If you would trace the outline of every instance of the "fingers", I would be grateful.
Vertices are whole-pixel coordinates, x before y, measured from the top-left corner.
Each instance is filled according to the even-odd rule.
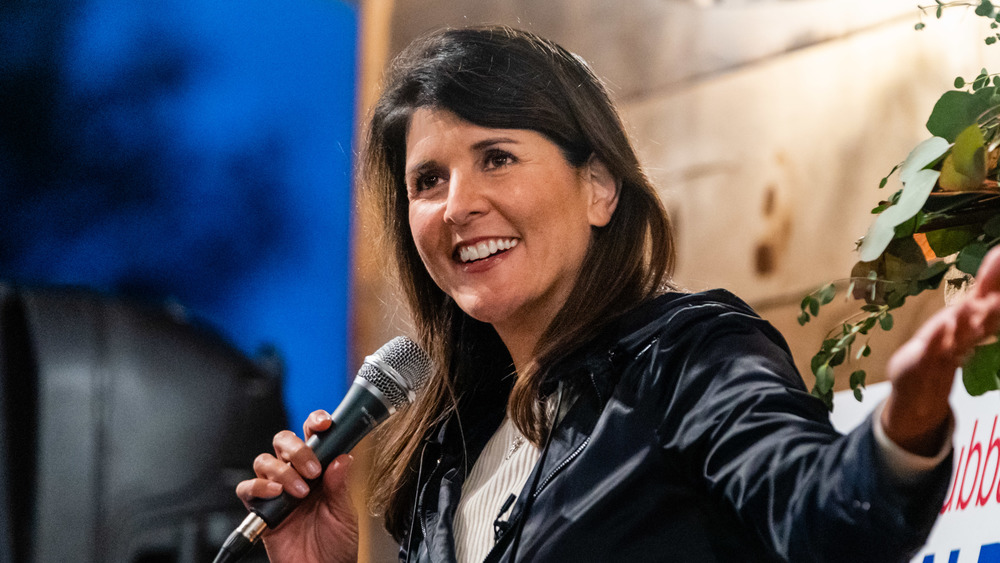
[[[976,281],[971,293],[974,295],[984,295],[1000,291],[1000,247],[995,247],[985,256],[976,274]]]
[[[295,497],[304,498],[309,492],[309,488],[302,474],[295,469],[293,465],[269,454],[261,454],[254,460],[253,468],[259,479],[277,483],[282,490]]]
[[[331,416],[325,410],[316,410],[309,415],[303,424],[303,433],[307,439],[313,435],[314,433],[323,431],[329,428],[332,422]]]
[[[242,502],[246,505],[255,498],[271,498],[276,496],[282,492],[283,488],[281,484],[267,479],[256,478],[240,482],[236,488],[236,493]]]
[[[275,457],[264,453],[255,460],[254,467],[260,477],[262,472],[258,470],[258,462],[262,470],[270,472],[262,476],[269,476],[283,477],[287,475],[289,479],[300,476],[310,479],[319,477],[322,469],[317,457],[304,441],[290,431],[284,430],[275,435],[273,442]],[[287,488],[290,482],[281,481]],[[294,495],[293,490],[288,491]]]
[[[237,485],[237,495],[245,504],[255,498],[271,498],[283,492],[302,499],[309,494],[310,489],[306,480],[319,478],[322,473],[322,468],[316,455],[303,440],[290,431],[286,430],[276,434],[273,439],[274,454],[263,453],[254,459],[253,468],[257,478],[243,481]],[[332,421],[329,414],[322,410],[317,410],[310,414],[303,425],[304,433],[307,438],[330,427]],[[329,472],[333,474],[334,482],[343,481],[349,461],[339,458],[342,468]]]

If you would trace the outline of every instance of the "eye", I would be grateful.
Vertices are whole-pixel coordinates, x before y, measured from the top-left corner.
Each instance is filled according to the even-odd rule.
[[[484,165],[486,169],[499,169],[514,163],[516,159],[513,155],[508,152],[498,149],[492,149],[486,152]]]
[[[440,183],[442,179],[438,173],[428,172],[419,175],[413,182],[413,187],[416,192],[420,192],[434,187]]]

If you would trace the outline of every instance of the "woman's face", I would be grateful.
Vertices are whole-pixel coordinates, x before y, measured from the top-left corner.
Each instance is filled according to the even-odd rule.
[[[509,347],[508,339],[529,337],[536,340],[562,306],[576,280],[591,237],[591,226],[605,226],[613,213],[617,193],[614,181],[596,158],[579,168],[569,165],[558,146],[539,133],[530,130],[485,128],[469,123],[449,111],[422,108],[415,111],[409,125],[406,150],[406,184],[409,203],[409,225],[418,251],[433,280],[471,317],[493,324]]]

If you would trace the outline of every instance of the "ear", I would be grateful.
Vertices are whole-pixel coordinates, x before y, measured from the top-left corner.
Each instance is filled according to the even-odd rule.
[[[591,155],[584,167],[585,181],[588,187],[590,200],[588,208],[588,220],[593,227],[603,227],[609,223],[617,206],[619,191],[619,180],[611,174],[604,162],[595,155]]]

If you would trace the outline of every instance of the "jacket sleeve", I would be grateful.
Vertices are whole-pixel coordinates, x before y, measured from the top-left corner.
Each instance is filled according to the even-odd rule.
[[[789,561],[907,561],[923,545],[947,492],[951,466],[950,457],[922,481],[905,487],[894,482],[881,459],[870,419],[844,437],[833,429],[823,403],[807,393],[782,337],[767,323],[751,313],[723,308],[723,312],[684,326],[685,330],[663,335],[645,352],[652,394],[663,401],[657,437],[669,458],[679,460],[682,472],[704,487],[708,497],[726,506],[782,558]]]

